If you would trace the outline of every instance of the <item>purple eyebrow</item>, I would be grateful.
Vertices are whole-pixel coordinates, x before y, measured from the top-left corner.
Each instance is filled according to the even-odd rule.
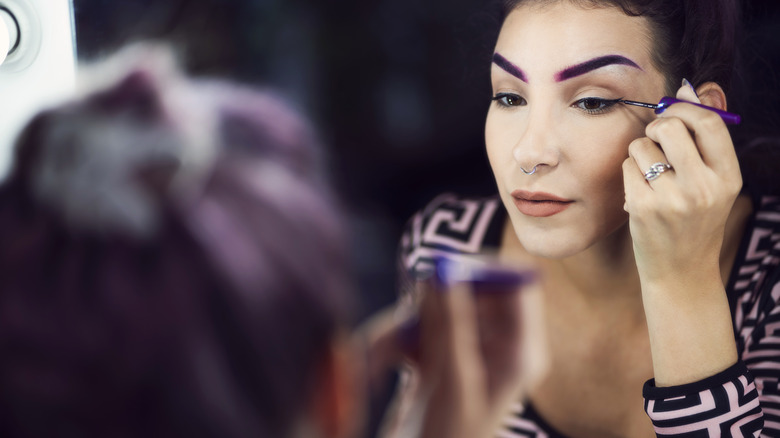
[[[594,70],[610,65],[625,65],[642,70],[635,62],[621,55],[608,55],[606,56],[598,57],[568,68],[567,68],[555,74],[555,82],[561,82],[587,73]]]
[[[492,61],[498,66],[502,69],[524,82],[528,83],[525,73],[518,67],[496,52],[493,55]]]

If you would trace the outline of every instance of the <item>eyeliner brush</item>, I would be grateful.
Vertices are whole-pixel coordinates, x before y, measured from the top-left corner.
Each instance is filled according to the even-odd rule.
[[[739,124],[741,121],[741,117],[736,114],[723,111],[704,105],[680,100],[666,96],[662,98],[658,105],[654,104],[642,102],[620,99],[619,102],[629,105],[653,109],[656,114],[660,114],[664,112],[666,108],[676,103],[683,102],[691,104],[714,112],[719,115],[726,124]]]
[[[659,105],[641,102],[621,99],[619,102],[629,105],[643,107],[651,109],[656,109],[660,106]]]

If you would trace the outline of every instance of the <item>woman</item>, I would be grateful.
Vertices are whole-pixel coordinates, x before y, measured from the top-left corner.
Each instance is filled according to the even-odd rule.
[[[438,198],[412,219],[402,242],[402,262],[413,278],[435,255],[494,252],[505,263],[533,264],[540,273],[550,363],[548,376],[513,408],[497,436],[641,437],[646,436],[773,436],[780,433],[779,351],[774,336],[780,257],[780,204],[756,185],[744,184],[728,128],[715,112],[686,103],[676,103],[657,115],[651,110],[622,104],[619,99],[656,103],[665,95],[726,111],[733,69],[737,6],[731,1],[509,0],[490,68],[493,94],[485,129],[487,151],[500,197],[471,201],[447,195]],[[429,384],[413,367],[403,399],[420,400],[419,387],[436,394],[448,383]],[[410,410],[402,401],[399,424]],[[452,430],[457,431],[457,419],[450,419]]]

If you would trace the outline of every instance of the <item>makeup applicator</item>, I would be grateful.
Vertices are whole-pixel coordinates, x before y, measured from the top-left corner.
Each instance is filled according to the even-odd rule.
[[[653,109],[656,114],[660,114],[665,111],[665,109],[675,103],[684,102],[712,111],[719,115],[726,124],[738,124],[742,121],[740,115],[719,110],[715,108],[700,104],[685,101],[666,96],[662,98],[658,104],[653,104],[635,101],[620,99],[619,102],[629,105],[643,107]]]

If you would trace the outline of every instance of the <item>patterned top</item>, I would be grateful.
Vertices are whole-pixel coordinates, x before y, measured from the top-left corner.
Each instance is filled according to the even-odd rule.
[[[658,437],[707,437],[780,436],[780,304],[780,197],[763,196],[753,198],[755,211],[747,226],[726,290],[729,298],[740,359],[734,366],[716,375],[697,382],[679,386],[658,388],[651,379],[644,386],[645,410],[653,422]],[[409,221],[402,237],[399,260],[401,296],[401,304],[409,297],[414,278],[422,272],[430,271],[435,256],[462,257],[498,249],[507,215],[498,198],[464,199],[447,193],[438,197]],[[502,438],[533,437],[564,437],[541,418],[531,404],[518,404],[496,436]]]

